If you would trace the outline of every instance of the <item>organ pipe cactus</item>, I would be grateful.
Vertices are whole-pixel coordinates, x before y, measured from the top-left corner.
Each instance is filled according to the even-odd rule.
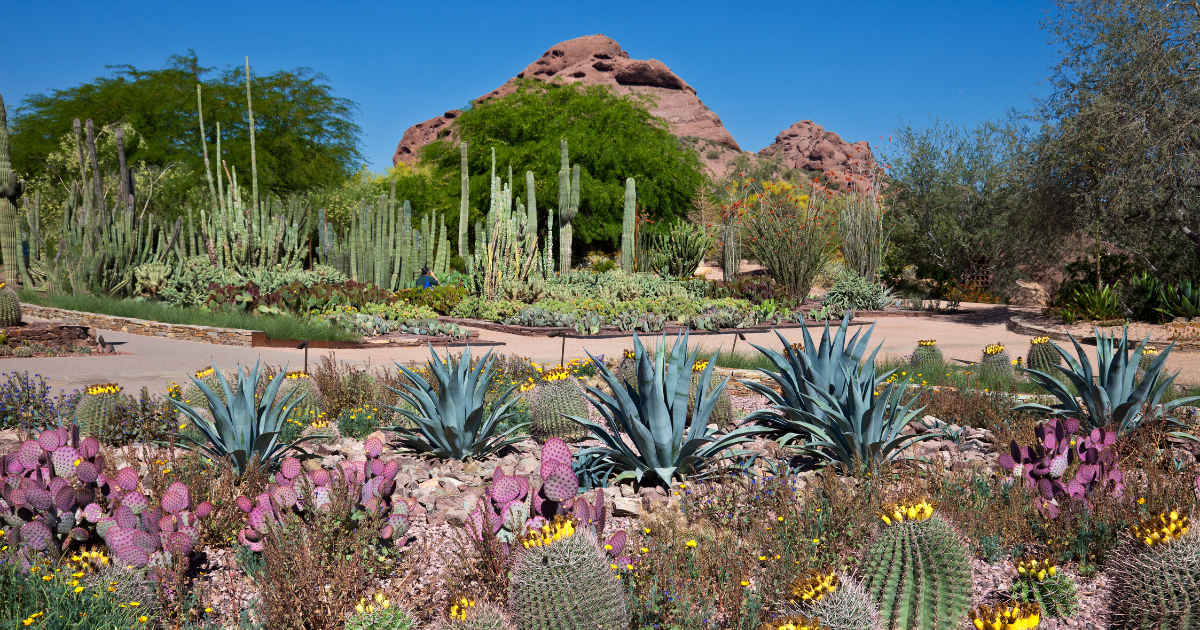
[[[355,514],[379,519],[379,539],[393,543],[403,540],[411,524],[412,509],[416,506],[410,500],[393,500],[399,466],[395,460],[387,461],[382,460],[383,444],[378,438],[370,437],[363,444],[367,457],[365,461],[341,461],[332,469],[321,468],[306,472],[299,459],[292,457],[284,458],[272,484],[254,499],[244,496],[237,497],[236,504],[246,516],[246,524],[238,535],[238,540],[254,551],[262,551],[262,539],[287,513],[306,518],[317,512],[327,511],[337,492],[347,491]]]
[[[3,256],[7,281],[15,284],[18,280],[18,276],[21,265],[18,260],[24,258],[18,246],[20,238],[15,202],[23,196],[25,185],[24,181],[18,178],[12,168],[10,153],[10,144],[7,126],[6,111],[2,97],[0,97],[0,249]]]
[[[398,433],[404,446],[414,451],[435,457],[462,460],[469,458],[481,458],[524,438],[515,434],[528,424],[520,423],[501,433],[496,433],[500,424],[514,414],[513,407],[519,398],[512,395],[518,385],[512,385],[490,400],[485,400],[495,371],[494,358],[489,350],[472,368],[470,348],[456,361],[448,352],[443,360],[430,345],[431,360],[428,364],[437,384],[436,390],[422,375],[397,362],[398,368],[411,384],[401,384],[402,391],[389,387],[406,405],[391,409],[413,421],[415,428],[399,426],[388,429]]]
[[[467,244],[467,236],[469,221],[469,182],[468,159],[468,146],[466,142],[460,142],[460,208],[458,229],[457,250],[459,256],[464,258],[468,255]]]
[[[634,234],[636,226],[636,186],[634,178],[627,178],[624,201],[624,210],[621,241],[621,267],[627,273],[634,273],[635,244],[634,239]]]
[[[220,394],[193,375],[192,382],[205,395],[213,420],[209,420],[190,405],[171,398],[166,399],[189,419],[205,436],[207,443],[201,443],[184,434],[179,436],[189,442],[185,447],[201,451],[214,458],[232,456],[238,477],[244,472],[254,456],[263,464],[273,469],[288,452],[294,450],[307,455],[297,444],[326,436],[309,436],[291,444],[280,443],[278,436],[291,412],[303,402],[304,394],[294,399],[295,389],[276,400],[277,394],[286,379],[286,367],[270,380],[261,396],[255,393],[262,376],[258,361],[252,371],[244,372],[239,363],[236,395],[214,364],[213,368],[221,389]]]
[[[1093,428],[1106,427],[1124,435],[1142,423],[1147,409],[1151,410],[1154,418],[1163,417],[1179,406],[1200,400],[1200,396],[1178,398],[1164,404],[1159,402],[1170,389],[1179,373],[1164,377],[1163,370],[1174,343],[1164,348],[1145,370],[1145,375],[1139,383],[1135,383],[1139,364],[1149,336],[1131,351],[1126,328],[1119,341],[1112,335],[1103,335],[1096,329],[1097,353],[1097,370],[1093,371],[1092,365],[1080,344],[1070,335],[1078,360],[1056,344],[1054,348],[1067,363],[1067,367],[1055,366],[1068,380],[1073,389],[1045,371],[1027,370],[1031,379],[1059,400],[1059,404],[1052,407],[1031,403],[1018,406],[1016,410],[1038,410],[1060,416],[1080,418]]]

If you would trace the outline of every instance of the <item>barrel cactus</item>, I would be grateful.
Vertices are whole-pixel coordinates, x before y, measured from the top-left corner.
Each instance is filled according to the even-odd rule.
[[[878,630],[881,626],[880,613],[870,594],[853,578],[832,572],[817,572],[804,577],[791,586],[791,597],[788,604],[783,607],[786,615],[808,615],[820,620],[821,629],[830,630]]]
[[[1144,378],[1146,371],[1153,362],[1159,355],[1159,351],[1156,347],[1150,346],[1145,346],[1142,356],[1139,360],[1138,367],[1134,378],[1139,381]]]
[[[825,630],[825,626],[821,620],[812,617],[800,615],[787,615],[769,621],[760,626],[759,630]]]
[[[1048,336],[1040,336],[1031,339],[1026,361],[1026,365],[1029,369],[1047,373],[1053,375],[1057,375],[1058,371],[1052,368],[1062,364],[1062,357]]]
[[[0,282],[0,327],[4,327],[15,326],[21,323],[22,317],[21,304],[14,290],[4,282]]]
[[[284,442],[293,442],[298,438],[303,430],[322,417],[323,409],[319,393],[310,375],[302,371],[292,371],[285,374],[285,381],[278,394],[280,400],[294,390],[291,400],[300,399],[300,403],[293,407],[290,414],[285,418],[280,437]]]
[[[414,630],[418,625],[416,621],[404,608],[394,605],[378,591],[371,599],[360,599],[353,612],[347,616],[345,630]]]
[[[720,427],[727,427],[733,421],[733,411],[731,398],[727,388],[723,388],[720,393],[709,422]],[[707,360],[693,364],[688,406],[689,417],[694,413],[698,390],[698,385],[701,375],[707,366]],[[721,383],[710,381],[708,388],[709,393],[713,392]]]
[[[79,426],[81,435],[85,437],[92,436],[99,438],[103,437],[105,427],[108,420],[122,401],[121,387],[115,383],[90,385],[86,388],[83,397],[76,406],[75,415],[75,423]]]
[[[590,433],[580,424],[568,418],[571,416],[587,417],[588,413],[588,404],[582,390],[568,369],[560,367],[545,371],[542,382],[536,387],[531,397],[530,409],[531,417],[530,435],[541,444],[550,438],[557,437],[569,442],[578,441]]]
[[[980,630],[1033,630],[1037,628],[1040,621],[1041,611],[1038,604],[999,603],[981,605],[971,610],[970,618],[974,626]]]
[[[1112,555],[1106,573],[1111,576],[1110,620],[1113,628],[1126,629],[1159,628],[1200,629],[1200,536],[1189,530],[1189,518],[1176,509],[1146,520],[1131,529],[1125,541]]]
[[[486,602],[478,602],[471,598],[462,595],[453,597],[447,605],[444,618],[438,621],[432,626],[432,630],[510,630],[514,627],[502,609]]]
[[[947,630],[959,627],[965,617],[971,602],[972,586],[968,550],[951,526],[935,514],[933,505],[926,500],[893,505],[885,509],[881,517],[883,524],[867,549],[863,572],[865,588],[879,604],[884,627],[893,630]]]
[[[1003,344],[997,343],[985,347],[980,365],[980,377],[986,380],[993,381],[1010,379],[1013,374],[1013,363],[1006,351]]]
[[[1044,559],[1026,558],[1016,563],[1018,575],[1011,588],[1011,596],[1015,602],[1037,603],[1046,617],[1059,618],[1069,618],[1078,607],[1078,599],[1074,580],[1068,575],[1058,570],[1053,559]]]
[[[912,356],[910,364],[929,380],[934,376],[942,372],[944,368],[944,359],[941,351],[936,344],[936,340],[918,340],[918,345]]]
[[[226,395],[220,383],[220,373],[211,366],[195,371],[195,378],[203,383],[215,392],[222,402],[226,402]],[[206,397],[198,386],[194,383],[190,383],[183,388],[182,394],[184,403],[202,410],[208,407]],[[236,387],[235,381],[231,386]]]
[[[629,613],[623,588],[615,578],[608,558],[590,527],[577,527],[573,517],[558,516],[541,528],[532,529],[521,539],[511,573],[510,590],[510,607],[519,630],[625,630],[629,624]]]
[[[622,359],[618,364],[614,374],[624,383],[627,383],[636,390],[638,386],[635,355],[633,351],[625,350]]]

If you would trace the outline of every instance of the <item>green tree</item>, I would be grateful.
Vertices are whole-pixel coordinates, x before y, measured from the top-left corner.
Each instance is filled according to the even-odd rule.
[[[905,263],[916,264],[923,276],[949,278],[961,283],[974,278],[991,277],[997,290],[1003,291],[1020,272],[1051,262],[1045,251],[1052,232],[1038,225],[1030,189],[1024,178],[1030,141],[1024,128],[1011,121],[1000,123],[985,123],[970,130],[937,122],[923,129],[906,125],[895,130],[897,149],[883,160],[891,165],[889,173],[899,223],[893,243]]]
[[[1124,251],[1161,277],[1193,275],[1200,264],[1200,99],[1200,3],[1163,0],[1058,0],[1044,26],[1061,55],[1050,76],[1051,95],[1040,103],[1040,113],[1049,123],[1039,144],[1034,180],[1046,201],[1045,216],[1070,221],[1078,232],[1086,233],[1112,249]]]
[[[249,184],[250,154],[243,68],[237,65],[220,71],[202,66],[193,50],[184,55],[173,55],[162,70],[142,70],[130,65],[112,66],[113,74],[71,87],[27,96],[11,118],[13,166],[30,180],[46,180],[60,178],[47,170],[55,167],[54,153],[59,152],[75,118],[93,120],[99,129],[121,122],[137,131],[141,140],[128,156],[130,162],[161,168],[181,167],[199,183],[204,180],[196,106],[196,84],[204,85],[204,113],[210,154],[214,159],[216,122],[221,125],[224,162],[242,172],[239,181]],[[252,87],[259,183],[263,193],[288,194],[341,183],[351,176],[363,161],[360,149],[360,128],[353,120],[357,106],[353,101],[335,96],[327,78],[307,67],[252,77]],[[73,147],[73,138],[65,143]]]
[[[431,143],[422,152],[422,162],[432,167],[432,175],[445,196],[439,211],[458,207],[460,158],[457,141],[466,140],[469,148],[472,220],[486,214],[491,148],[495,148],[498,174],[507,178],[507,168],[513,168],[515,193],[524,196],[524,171],[534,171],[539,215],[557,207],[559,156],[559,140],[568,140],[571,163],[581,166],[582,191],[579,217],[574,222],[576,240],[594,247],[617,247],[621,235],[625,178],[636,178],[639,211],[648,213],[655,221],[686,217],[695,190],[705,182],[698,156],[669,133],[666,123],[650,114],[644,102],[616,95],[603,86],[562,85],[531,80],[522,82],[514,94],[473,105],[455,121],[454,140]]]

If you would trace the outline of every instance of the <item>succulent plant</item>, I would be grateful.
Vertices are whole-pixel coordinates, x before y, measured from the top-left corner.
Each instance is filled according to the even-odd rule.
[[[1174,510],[1143,522],[1131,529],[1124,541],[1112,554],[1105,570],[1111,585],[1109,608],[1112,627],[1122,629],[1176,628],[1193,630],[1200,627],[1200,546],[1200,537],[1187,526],[1187,517]]]
[[[347,615],[345,630],[413,630],[418,627],[418,622],[408,612],[398,605],[394,605],[380,593],[376,592],[373,597],[360,599],[353,612]]]
[[[198,523],[212,514],[212,505],[206,502],[194,505],[189,487],[181,482],[173,482],[156,501],[139,490],[139,480],[136,471],[127,467],[118,471],[111,496],[115,501],[112,516],[95,519],[97,533],[103,537],[110,550],[121,563],[138,567],[171,568],[174,554],[190,557],[200,537]],[[89,512],[94,504],[90,504],[82,513],[85,518],[93,520]]]
[[[410,500],[393,500],[399,467],[395,460],[385,462],[381,459],[383,444],[378,438],[370,437],[363,444],[367,459],[363,461],[340,461],[335,468],[306,471],[300,460],[290,456],[283,459],[271,485],[253,499],[241,495],[236,500],[237,507],[247,515],[246,526],[238,533],[238,540],[253,551],[262,551],[262,539],[287,513],[306,518],[316,512],[328,509],[335,493],[345,487],[355,502],[354,508],[360,515],[380,517],[379,538],[392,544],[402,541],[411,524],[411,515],[415,506]]]
[[[1032,337],[1025,364],[1029,369],[1052,374],[1053,367],[1062,364],[1062,357],[1048,336]]]
[[[22,322],[22,313],[21,304],[14,290],[5,283],[0,281],[0,327],[16,326]]]
[[[523,537],[515,555],[510,582],[509,605],[519,630],[623,630],[629,626],[629,612],[624,588],[614,577],[611,561],[601,548],[596,535],[587,527],[576,527],[572,518],[559,516],[540,529],[532,529]]]
[[[1013,374],[1013,363],[1005,349],[1004,344],[996,343],[985,347],[979,366],[979,374],[980,378],[991,381],[996,381],[1010,379]]]
[[[920,370],[922,374],[931,376],[943,371],[944,367],[944,359],[941,351],[936,344],[936,340],[918,340],[918,345],[912,356],[910,363],[915,369]]]
[[[1107,493],[1120,498],[1124,488],[1124,473],[1119,469],[1115,451],[1111,449],[1117,438],[1115,431],[1097,428],[1083,437],[1075,435],[1081,425],[1075,418],[1055,419],[1034,429],[1038,442],[1031,447],[1022,447],[1014,440],[1010,445],[1010,452],[1000,456],[998,462],[1001,467],[1023,477],[1027,488],[1038,491],[1034,504],[1047,516],[1054,519],[1058,514],[1059,500],[1067,497],[1088,503],[1100,493]],[[1071,479],[1065,476],[1069,466],[1078,459],[1079,463]]]
[[[531,415],[530,434],[538,443],[552,437],[558,437],[571,442],[581,439],[590,434],[586,429],[570,418],[572,416],[588,416],[588,402],[576,379],[564,368],[557,368],[544,372],[543,382],[537,385],[531,397],[530,408]]]
[[[75,422],[79,427],[80,435],[84,437],[94,436],[98,438],[102,436],[108,420],[120,404],[122,400],[121,387],[115,383],[90,385],[85,389],[84,394],[75,409]]]
[[[256,457],[265,465],[273,469],[290,450],[306,454],[297,444],[323,436],[309,436],[291,444],[282,443],[278,438],[284,421],[303,400],[304,396],[295,397],[293,391],[276,401],[278,391],[286,379],[284,373],[277,374],[266,386],[261,396],[256,391],[261,378],[259,361],[252,371],[244,372],[239,363],[236,394],[230,387],[223,376],[213,366],[223,397],[193,375],[192,381],[204,395],[213,418],[209,420],[189,404],[169,398],[167,400],[195,424],[207,439],[207,443],[201,443],[184,434],[179,436],[191,444],[180,444],[188,448],[201,451],[215,459],[231,455],[239,477],[245,470],[252,458]]]
[[[728,389],[722,389],[717,395],[717,401],[710,419],[710,423],[722,428],[729,426],[733,419],[732,401]],[[688,411],[689,415],[694,414],[698,393],[699,377],[706,367],[708,362],[698,362],[693,366],[689,397],[689,404]],[[708,395],[712,395],[719,384],[710,382]]]
[[[936,514],[932,504],[922,501],[908,504],[888,506],[881,517],[884,524],[868,546],[863,567],[864,585],[880,606],[884,628],[934,630],[958,628],[966,616],[971,600],[971,571],[968,549],[952,528]]]
[[[1135,385],[1138,367],[1144,354],[1148,337],[1130,352],[1126,328],[1119,341],[1112,335],[1103,335],[1096,329],[1097,353],[1097,372],[1093,372],[1092,366],[1080,344],[1069,334],[1079,361],[1055,344],[1055,349],[1067,363],[1067,367],[1058,366],[1057,370],[1067,377],[1073,389],[1045,371],[1027,370],[1031,379],[1060,401],[1053,407],[1037,404],[1019,405],[1016,410],[1033,410],[1082,419],[1091,427],[1110,427],[1123,435],[1141,424],[1148,408],[1155,418],[1163,417],[1179,406],[1200,400],[1198,396],[1179,398],[1160,405],[1161,397],[1171,388],[1178,373],[1164,377],[1163,370],[1174,343],[1167,346],[1144,370],[1144,377]]]
[[[427,364],[437,382],[436,389],[422,376],[408,367],[396,364],[411,384],[400,384],[404,391],[391,388],[408,405],[391,408],[416,424],[415,430],[400,426],[388,428],[397,433],[403,445],[416,452],[442,458],[461,460],[483,457],[524,438],[513,435],[525,428],[528,423],[520,423],[501,433],[496,433],[500,424],[514,414],[512,407],[520,399],[512,394],[519,385],[514,384],[493,397],[487,395],[495,373],[494,358],[489,350],[472,369],[470,347],[457,361],[448,354],[443,360],[430,345],[431,360]]]
[[[804,605],[802,609],[808,614],[820,620],[821,627],[827,630],[878,630],[882,627],[879,608],[874,602],[870,593],[866,591],[860,583],[852,578],[844,575],[838,577],[838,588]]]
[[[477,601],[473,598],[463,595],[456,595],[451,598],[447,605],[444,616],[436,621],[430,626],[431,630],[510,630],[514,627],[503,609],[488,602]]]
[[[1038,626],[1041,614],[1041,610],[1039,604],[1021,604],[995,603],[977,606],[970,611],[970,618],[974,626],[980,630],[1035,630]]]
[[[1016,563],[1018,577],[1013,582],[1010,593],[1015,602],[1038,604],[1046,617],[1055,618],[1067,618],[1074,614],[1079,605],[1075,582],[1069,575],[1058,570],[1052,557],[1040,560],[1033,558],[1025,558]]]
[[[699,377],[694,413],[688,413],[691,374],[699,349],[688,350],[689,333],[685,332],[678,336],[668,353],[665,335],[661,338],[653,364],[636,333],[634,339],[638,388],[626,387],[610,369],[589,353],[612,394],[588,386],[589,398],[604,419],[603,425],[581,417],[574,418],[606,445],[583,450],[579,456],[619,471],[613,482],[632,477],[645,484],[649,480],[669,486],[677,476],[701,472],[723,451],[737,444],[751,440],[752,435],[767,431],[759,427],[743,427],[721,434],[706,427],[729,378],[711,390],[709,384],[715,363],[710,363]]]

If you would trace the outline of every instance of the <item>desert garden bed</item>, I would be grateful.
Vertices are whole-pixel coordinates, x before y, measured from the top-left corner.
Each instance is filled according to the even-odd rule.
[[[1066,341],[1069,334],[1081,342],[1094,343],[1096,332],[1107,335],[1121,335],[1123,331],[1127,331],[1129,338],[1139,342],[1148,337],[1148,343],[1160,347],[1165,346],[1173,342],[1177,351],[1184,352],[1193,352],[1200,351],[1200,321],[1176,321],[1159,324],[1137,321],[1128,322],[1124,320],[1093,322],[1082,321],[1068,325],[1063,323],[1059,317],[1047,315],[1025,315],[1011,318],[1007,326],[1012,331],[1036,336],[1045,335],[1057,340]]]

